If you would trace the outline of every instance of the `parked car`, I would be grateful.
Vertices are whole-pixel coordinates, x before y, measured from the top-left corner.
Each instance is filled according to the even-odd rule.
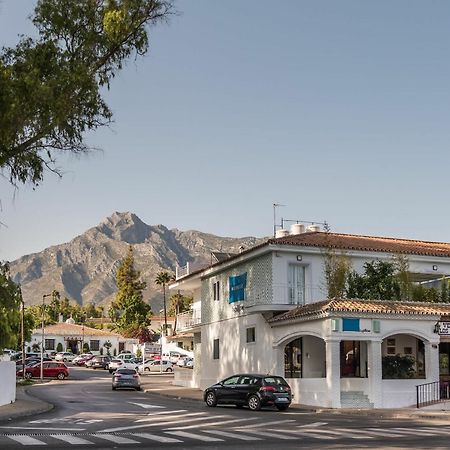
[[[191,357],[186,356],[179,358],[176,364],[179,367],[192,368],[193,366],[193,358]]]
[[[173,370],[173,365],[170,361],[164,360],[162,362],[162,366],[160,360],[147,360],[144,362],[145,363],[138,366],[138,370],[140,373],[149,372],[172,372]]]
[[[43,376],[46,378],[56,378],[60,380],[63,380],[69,376],[69,369],[64,363],[49,361],[43,363]],[[33,377],[40,377],[40,363],[33,364],[35,365],[25,367],[25,378],[29,379]],[[23,375],[23,368],[17,372],[18,377]]]
[[[118,368],[115,372],[112,378],[112,390],[116,390],[118,388],[131,388],[137,390],[141,390],[140,381],[140,377],[135,369],[123,368]]]
[[[117,359],[127,360],[131,360],[137,357],[135,355],[130,352],[122,352],[116,357],[114,358]]]
[[[138,370],[138,364],[134,361],[134,357],[133,359],[126,360],[114,358],[110,361],[109,366],[108,368],[110,373],[112,373],[116,370],[120,368],[133,369]]]
[[[72,362],[78,366],[82,366],[85,365],[86,361],[93,358],[95,356],[91,353],[84,353],[75,357]]]
[[[90,363],[89,366],[93,369],[99,369],[97,368],[108,370],[111,359],[109,356],[94,356],[93,358],[89,360],[86,364]]]
[[[286,410],[290,405],[292,400],[291,389],[285,379],[279,376],[247,374],[238,374],[227,378],[208,388],[204,392],[204,400],[209,407],[213,407],[219,404],[225,404],[230,403],[241,407],[245,405],[255,412],[263,406],[274,406],[280,411]]]
[[[68,352],[58,352],[55,357],[55,361],[71,362],[75,359],[76,355],[74,353]]]

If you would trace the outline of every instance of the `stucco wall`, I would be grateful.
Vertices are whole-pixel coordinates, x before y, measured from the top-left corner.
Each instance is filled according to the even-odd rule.
[[[0,397],[0,406],[4,405],[9,404],[15,401],[16,395],[16,366],[15,362],[11,361],[0,361],[0,378],[1,382]]]

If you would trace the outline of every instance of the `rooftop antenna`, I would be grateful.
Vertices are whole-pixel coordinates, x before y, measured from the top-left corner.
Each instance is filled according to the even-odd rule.
[[[276,221],[276,211],[277,207],[284,207],[287,205],[277,203],[273,203],[273,236],[275,239],[276,233],[276,226],[277,228]]]

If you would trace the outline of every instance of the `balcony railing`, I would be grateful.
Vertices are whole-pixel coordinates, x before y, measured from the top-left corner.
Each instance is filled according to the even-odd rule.
[[[177,317],[177,331],[185,331],[191,329],[195,327],[201,323],[201,318],[200,311],[194,310],[195,311],[190,311],[178,314]]]
[[[266,288],[256,287],[247,291],[247,300],[252,302],[254,304],[276,304],[301,305],[326,298],[326,292],[321,288],[310,285],[300,286],[292,286],[288,284],[274,284]]]
[[[197,263],[191,263],[187,262],[185,266],[177,266],[176,269],[175,274],[176,276],[176,280],[180,279],[204,267],[204,265]]]

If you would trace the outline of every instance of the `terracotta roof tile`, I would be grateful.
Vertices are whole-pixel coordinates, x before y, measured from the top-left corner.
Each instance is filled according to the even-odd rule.
[[[302,306],[288,312],[276,316],[269,320],[269,323],[276,323],[285,321],[289,321],[300,318],[332,316],[337,313],[361,313],[384,314],[409,315],[424,315],[443,316],[450,315],[450,304],[429,303],[417,302],[407,302],[372,300],[344,299],[331,299]]]
[[[269,240],[268,244],[331,248],[345,250],[351,250],[411,254],[431,256],[450,257],[450,243],[445,243],[395,238],[346,234],[317,232],[308,232],[297,235],[291,235],[284,237]]]
[[[61,335],[79,335],[83,334],[83,326],[81,325],[67,323],[58,323],[53,325],[49,325],[44,328],[44,334]],[[122,337],[120,334],[111,332],[106,330],[102,330],[84,326],[84,336],[99,336]],[[32,332],[38,334],[42,331],[39,327]]]

